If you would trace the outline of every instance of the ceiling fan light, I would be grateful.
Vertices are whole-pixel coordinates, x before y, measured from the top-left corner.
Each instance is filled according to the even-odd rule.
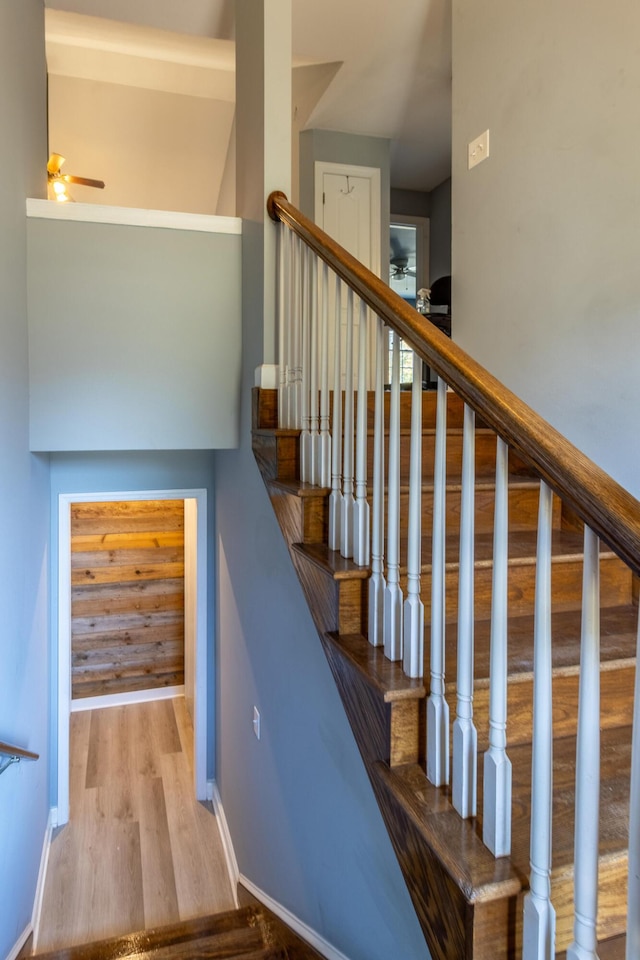
[[[67,184],[63,181],[59,179],[52,181],[52,187],[55,194],[56,201],[61,202],[68,202],[70,199],[67,188]]]

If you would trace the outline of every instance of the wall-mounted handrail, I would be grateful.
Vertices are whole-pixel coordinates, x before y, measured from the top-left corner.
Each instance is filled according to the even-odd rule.
[[[273,192],[268,199],[268,212],[273,220],[284,222],[390,327],[400,334],[403,340],[459,394],[470,407],[532,466],[539,475],[636,574],[640,574],[640,503],[629,493],[471,357],[404,301],[382,281],[292,205],[282,192]]]
[[[39,759],[39,754],[29,751],[11,744],[0,741],[0,774],[4,772],[11,764],[26,760],[34,761]]]

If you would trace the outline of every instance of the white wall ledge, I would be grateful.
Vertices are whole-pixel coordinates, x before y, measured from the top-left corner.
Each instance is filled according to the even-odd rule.
[[[242,231],[242,222],[240,218],[209,215],[81,203],[60,203],[55,201],[27,198],[26,203],[26,215],[30,218],[149,227],[221,234],[233,234],[240,235]]]

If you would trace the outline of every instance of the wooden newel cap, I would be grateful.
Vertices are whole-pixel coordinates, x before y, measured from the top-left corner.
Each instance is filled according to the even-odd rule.
[[[273,221],[277,222],[280,218],[278,215],[275,205],[275,201],[280,200],[289,201],[285,193],[281,191],[274,191],[269,196],[267,202],[267,210],[270,217]]]

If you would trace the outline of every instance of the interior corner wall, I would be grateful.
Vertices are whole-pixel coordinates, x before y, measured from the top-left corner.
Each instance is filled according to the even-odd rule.
[[[106,181],[104,190],[73,185],[69,189],[75,200],[90,203],[216,215],[232,126],[235,106],[232,102],[51,74],[49,78],[49,148],[67,157],[63,171]]]
[[[455,339],[636,496],[640,493],[640,445],[630,441],[640,398],[638,363],[640,201],[638,104],[640,100],[640,7],[635,0],[567,0],[560,5],[552,0],[495,0],[489,5],[467,0],[453,0],[453,302]],[[467,171],[467,143],[489,128],[491,157]]]
[[[0,956],[7,956],[30,924],[49,809],[48,626],[48,459],[29,454],[28,421],[28,368],[25,198],[43,196],[46,189],[46,77],[43,6],[41,0],[0,0],[0,127],[6,148],[0,185],[0,477],[0,608],[3,612],[0,639],[0,739],[41,754],[39,761],[13,765],[1,776],[0,789]]]
[[[386,252],[389,248],[390,202],[390,141],[384,138],[370,137],[324,130],[307,130],[300,133],[299,152],[299,194],[301,211],[313,221],[315,217],[315,193],[314,166],[316,161],[320,161],[378,168],[381,172],[381,265],[386,272]]]
[[[451,275],[451,178],[448,178],[431,191],[430,198],[430,252],[429,275],[431,284],[440,277]]]

